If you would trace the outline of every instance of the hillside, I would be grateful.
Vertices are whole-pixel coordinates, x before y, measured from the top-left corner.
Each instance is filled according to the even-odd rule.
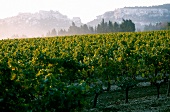
[[[82,23],[80,17],[74,17],[71,19],[67,17],[68,16],[62,14],[58,11],[52,11],[54,10],[48,11],[44,11],[40,11],[35,13],[20,13],[16,16],[10,17],[4,19],[0,19],[0,38],[13,37],[29,37],[46,36],[46,33],[51,30],[55,28],[56,30],[57,31],[61,29],[66,29],[66,30],[71,26],[72,22],[75,22],[75,25],[78,26],[82,25]],[[104,18],[106,22],[107,21],[118,22],[118,23],[122,22],[122,19],[131,19],[135,24],[137,29],[143,30],[144,26],[150,24],[155,24],[159,22],[169,22],[170,20],[170,4],[164,4],[164,5],[145,7],[126,7],[113,10],[115,11],[110,11],[106,12],[103,14],[98,16],[93,20],[87,23],[88,26],[92,26],[94,27],[99,24]]]
[[[52,11],[52,10],[50,11],[40,11],[36,13],[20,13],[16,16],[11,17],[3,19],[0,19],[0,30],[1,32],[0,37],[10,37],[13,35],[18,35],[20,36],[25,35],[29,37],[35,36],[39,36],[46,35],[45,33],[46,33],[54,28],[59,29],[63,28],[66,29],[72,24],[72,21],[76,23],[75,24],[79,26],[82,24],[81,21],[79,17],[75,17],[72,19],[69,18],[65,15],[64,15],[57,11]]]
[[[127,7],[116,9],[117,10],[107,12],[101,15],[97,16],[97,18],[92,21],[91,21],[88,23],[87,24],[91,26],[95,26],[99,23],[100,23],[102,19],[105,19],[105,21],[109,21],[110,20],[114,22],[121,22],[123,18],[124,19],[130,19],[135,23],[137,28],[142,29],[143,29],[144,25],[146,25],[151,24],[149,23],[155,24],[159,22],[166,22],[170,21],[170,4],[165,4],[163,5],[156,6],[144,7]]]

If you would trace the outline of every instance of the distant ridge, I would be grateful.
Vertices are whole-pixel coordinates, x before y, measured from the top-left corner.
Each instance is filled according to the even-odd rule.
[[[73,19],[68,18],[67,16],[62,14],[58,11],[52,11],[54,10],[46,11],[41,10],[41,11],[34,13],[19,13],[18,15],[11,17],[9,17],[4,19],[0,19],[0,37],[6,37],[17,36],[22,37],[23,35],[28,37],[39,36],[46,36],[46,33],[54,28],[57,30],[64,29],[68,29],[72,22],[76,22],[74,23],[78,26],[82,25],[81,20],[79,17],[73,17]]]
[[[135,6],[137,7],[126,7],[117,9],[113,11],[109,11],[104,13],[104,14],[97,16],[97,18],[87,23],[87,24],[91,26],[95,26],[100,23],[102,19],[105,19],[105,21],[109,21],[109,20],[113,22],[121,22],[123,18],[124,19],[131,19],[136,25],[137,29],[139,29],[143,30],[145,24],[146,25],[150,24],[155,24],[161,22],[169,22],[170,20],[170,4],[163,4],[163,5],[144,7],[140,6],[142,7]]]
[[[170,4],[162,4],[164,5],[160,5],[148,6],[149,7],[145,6],[141,6],[129,7],[123,7],[126,8],[164,8],[170,10]]]
[[[55,28],[57,32],[58,30],[62,29],[66,29],[66,30],[71,26],[72,22],[75,22],[75,25],[78,26],[82,25],[81,19],[78,17],[74,17],[71,19],[57,11],[49,10],[51,11],[45,11],[41,10],[41,11],[34,13],[20,13],[16,16],[10,17],[4,19],[0,19],[0,38],[15,36],[23,37],[21,36],[33,37],[46,36],[46,33],[54,28]],[[102,20],[103,19],[106,21],[118,22],[119,23],[124,19],[131,19],[135,24],[137,29],[143,29],[145,25],[151,24],[155,24],[159,22],[169,22],[170,20],[170,4],[165,4],[161,5],[145,7],[126,7],[117,9],[113,11],[108,11],[101,15],[99,15],[93,20],[87,23],[88,26],[92,26],[94,27],[98,25]]]

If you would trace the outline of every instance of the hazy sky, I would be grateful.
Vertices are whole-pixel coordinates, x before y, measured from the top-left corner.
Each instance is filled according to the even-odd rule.
[[[17,15],[20,12],[37,12],[40,10],[47,10],[47,11],[51,10],[58,11],[63,14],[68,16],[69,18],[76,17],[80,17],[83,23],[85,23],[96,18],[97,15],[100,15],[107,11],[112,11],[116,8],[119,8],[127,6],[144,6],[159,5],[163,4],[170,3],[170,0],[0,0],[0,17],[1,19],[4,18],[11,16]]]

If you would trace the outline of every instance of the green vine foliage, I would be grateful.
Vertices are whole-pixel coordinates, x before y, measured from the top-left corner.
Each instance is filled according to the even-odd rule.
[[[78,108],[82,108],[89,103],[87,99],[89,96],[93,96],[103,91],[102,87],[104,83],[114,81],[118,83],[119,86],[124,87],[136,84],[136,77],[141,76],[151,81],[157,81],[162,79],[164,73],[169,73],[170,63],[170,42],[169,31],[152,31],[154,32],[118,33],[87,35],[83,35],[65,36],[49,38],[48,37],[44,38],[8,39],[0,41],[0,106],[0,111],[44,111],[49,112],[53,111],[68,112],[72,111]]]

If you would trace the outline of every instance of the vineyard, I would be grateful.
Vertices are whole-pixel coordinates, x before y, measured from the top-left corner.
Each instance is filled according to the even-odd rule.
[[[80,110],[91,103],[91,108],[96,107],[97,106],[98,98],[103,92],[109,92],[112,84],[117,85],[125,94],[124,99],[126,103],[130,102],[128,97],[129,89],[136,87],[137,84],[142,81],[147,81],[156,87],[157,95],[158,99],[160,96],[160,89],[163,84],[167,85],[167,95],[169,95],[170,89],[169,75],[170,73],[170,31],[153,31],[151,32],[121,33],[120,33],[85,35],[80,35],[43,38],[11,39],[0,40],[0,111],[8,112],[19,111],[29,112],[40,111],[50,112],[54,111],[61,112],[67,112]],[[89,102],[88,97],[93,97],[93,101]]]

